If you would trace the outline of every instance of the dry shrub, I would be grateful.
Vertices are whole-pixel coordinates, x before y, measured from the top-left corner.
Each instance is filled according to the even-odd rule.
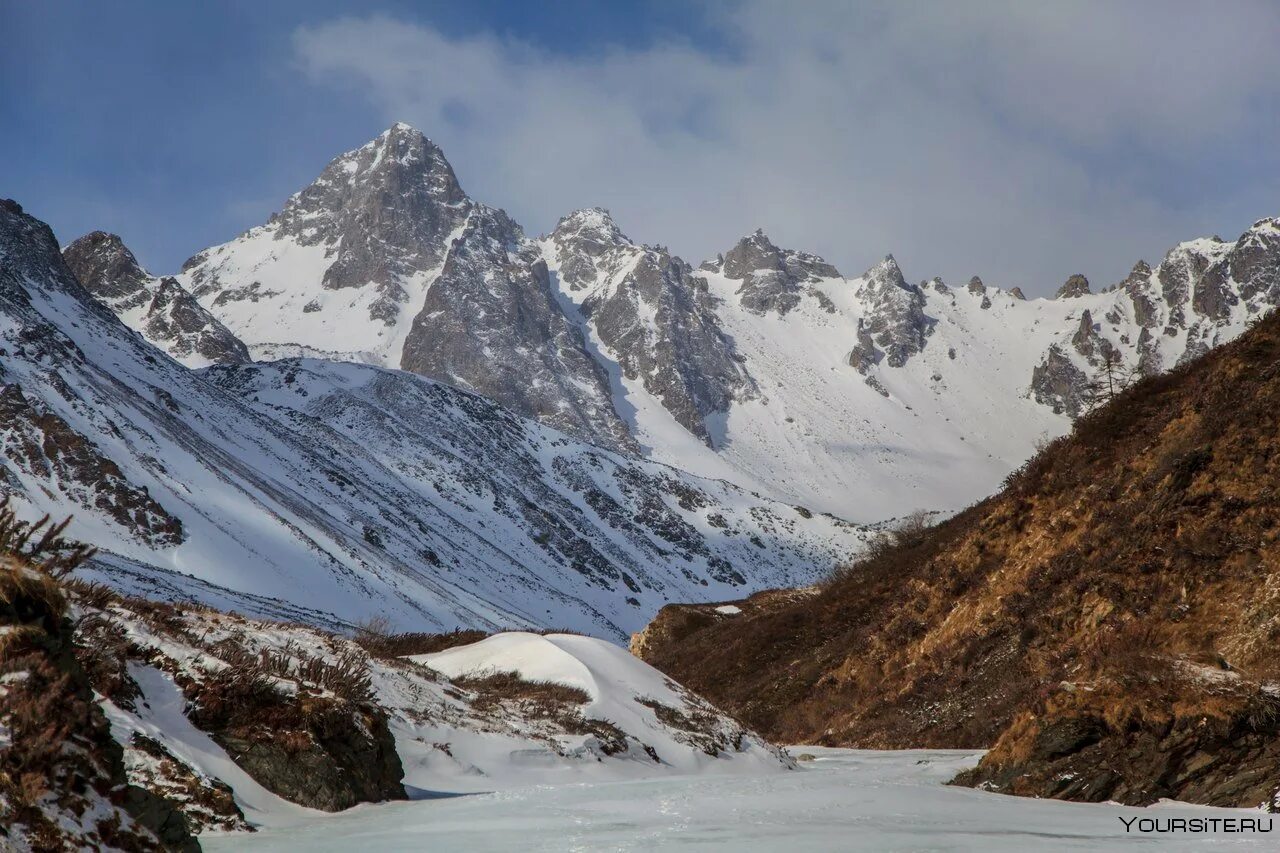
[[[505,671],[484,671],[453,679],[454,684],[475,694],[471,706],[482,713],[498,710],[505,704],[517,705],[522,718],[545,721],[567,734],[596,736],[601,750],[605,755],[617,754],[627,750],[626,734],[611,721],[585,717],[579,707],[591,701],[590,695],[580,688],[556,682],[526,680],[517,673]]]
[[[323,656],[310,654],[291,640],[279,649],[263,649],[255,654],[234,638],[225,638],[207,647],[209,651],[234,669],[297,682],[301,685],[326,690],[348,701],[367,704],[374,701],[368,658],[356,650],[348,649],[340,652],[332,662]]]
[[[134,701],[140,694],[139,688],[128,674],[129,641],[124,628],[99,612],[89,611],[77,621],[75,630],[77,641],[77,658],[86,675],[96,691],[119,706],[131,709]]]
[[[473,705],[482,710],[487,710],[504,701],[530,701],[550,707],[576,706],[588,703],[592,699],[584,689],[556,682],[526,680],[517,673],[509,671],[487,671],[453,679],[455,685],[477,694],[477,698]]]
[[[48,514],[35,522],[19,521],[11,504],[10,496],[6,494],[0,501],[0,553],[25,559],[34,568],[54,578],[64,578],[96,553],[96,549],[82,544],[65,540],[62,535],[71,521],[70,516],[59,523],[52,523]]]
[[[408,633],[380,633],[363,626],[357,630],[353,640],[373,656],[383,660],[434,653],[460,646],[478,642],[489,636],[486,632],[473,629],[458,629],[443,633],[412,632]]]

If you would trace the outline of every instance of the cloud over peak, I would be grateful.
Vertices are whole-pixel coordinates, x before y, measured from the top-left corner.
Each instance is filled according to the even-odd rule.
[[[635,46],[559,52],[498,35],[448,36],[433,27],[383,16],[344,18],[299,28],[293,35],[294,59],[311,80],[364,94],[388,118],[413,122],[443,147],[472,196],[506,208],[531,230],[547,230],[569,210],[603,204],[637,239],[667,244],[693,262],[730,246],[740,234],[762,224],[779,244],[817,251],[844,269],[860,269],[893,250],[913,279],[939,274],[958,282],[977,272],[992,284],[1047,294],[1070,272],[1082,268],[1101,283],[1121,278],[1139,255],[1155,256],[1178,239],[1239,227],[1280,208],[1280,156],[1269,142],[1280,127],[1280,9],[1246,2],[1215,11],[1183,4],[891,4],[806,6],[803,17],[766,1],[713,7],[724,42],[709,49],[681,37]]]

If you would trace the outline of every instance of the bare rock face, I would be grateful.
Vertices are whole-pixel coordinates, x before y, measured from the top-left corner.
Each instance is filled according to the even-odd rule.
[[[683,427],[712,447],[715,437],[707,424],[710,417],[727,412],[734,401],[748,399],[758,394],[755,382],[741,363],[730,338],[721,329],[706,282],[691,266],[662,247],[635,245],[618,229],[606,211],[597,208],[573,213],[561,220],[547,240],[554,246],[562,283],[577,304],[582,320],[608,350],[626,378],[641,381]]]
[[[783,316],[795,307],[805,295],[812,295],[816,298],[825,299],[821,293],[812,289],[809,284],[825,278],[838,278],[839,272],[820,257],[808,253],[781,249],[772,243],[761,229],[741,240],[727,253],[722,256],[717,269],[728,278],[743,280],[738,293],[745,308],[757,314],[773,311]],[[833,306],[826,309],[833,311]]]
[[[1116,354],[1116,348],[1107,338],[1103,336],[1094,321],[1091,312],[1087,309],[1082,312],[1078,328],[1072,338],[1072,343],[1077,352],[1084,356],[1092,364],[1098,364],[1110,354]]]
[[[1280,754],[1280,730],[1265,693],[1241,701],[1224,716],[1180,715],[1167,722],[1111,727],[1101,715],[1071,708],[1040,720],[1025,738],[1031,745],[1022,761],[987,761],[961,774],[953,783],[1018,795],[1092,802],[1112,801],[1135,806],[1148,806],[1164,798],[1215,806],[1277,810],[1280,776],[1275,768]],[[1167,700],[1172,707],[1178,697]]]
[[[476,391],[516,411],[590,441],[613,448],[628,448],[633,441],[612,405],[606,372],[586,351],[582,333],[558,306],[549,280],[547,267],[533,244],[525,240],[519,227],[502,211],[476,204],[462,233],[451,248],[440,276],[430,290],[406,338],[400,362],[403,369]]]
[[[246,345],[205,309],[172,277],[157,278],[148,274],[118,236],[97,230],[76,240],[63,250],[63,260],[87,291],[130,326],[175,358],[192,366],[244,363],[251,361]]]
[[[206,249],[185,262],[180,276],[191,293],[253,347],[292,347],[294,351],[354,351],[376,353],[394,367],[408,326],[421,308],[422,293],[442,267],[454,239],[477,206],[465,195],[441,150],[416,129],[399,122],[368,143],[334,158],[311,184],[293,196],[266,224],[253,228],[228,243]],[[261,322],[262,315],[273,316],[273,322]]]
[[[598,299],[589,299],[583,307],[600,337],[616,355],[626,377],[639,378],[681,425],[706,442],[714,443],[705,423],[708,417],[727,411],[735,400],[750,398],[756,394],[755,383],[736,358],[732,342],[719,327],[705,283],[684,261],[663,251],[648,251],[615,292]],[[653,325],[639,321],[642,308],[652,312]]]
[[[1021,288],[1016,286],[1009,290],[1009,293],[1017,299],[1025,301],[1026,297]]]
[[[981,310],[989,310],[992,306],[992,302],[987,292],[987,288],[979,276],[973,276],[970,280],[967,286],[967,290],[970,294],[981,297],[980,306]]]
[[[1088,280],[1085,276],[1078,274],[1074,274],[1068,278],[1056,293],[1055,298],[1061,299],[1066,298],[1074,298],[1090,294],[1091,292]]]
[[[1089,378],[1056,344],[1051,346],[1041,363],[1033,369],[1030,394],[1038,402],[1052,408],[1054,412],[1077,418],[1086,409]]]
[[[149,301],[151,276],[145,272],[119,236],[100,231],[95,231],[79,238],[63,249],[63,259],[81,284],[96,298],[115,310],[127,310],[143,306]]]
[[[1153,271],[1145,261],[1139,260],[1125,280],[1119,283],[1118,288],[1126,294],[1131,302],[1134,321],[1144,330],[1156,327],[1158,318],[1155,303],[1148,291]]]
[[[924,314],[925,298],[920,288],[907,285],[894,258],[890,255],[863,274],[863,284],[859,293],[867,307],[865,322],[860,326],[858,340],[849,363],[866,373],[864,367],[882,360],[890,367],[901,367],[914,355],[922,351],[933,326],[933,321]]]
[[[292,238],[302,245],[330,246],[335,258],[322,277],[326,289],[374,287],[380,293],[370,313],[404,301],[401,277],[440,265],[448,248],[448,236],[463,223],[472,207],[442,151],[421,133],[407,124],[397,123],[373,143],[334,159],[313,183],[292,198],[270,222],[278,225],[277,239]]]
[[[1231,309],[1241,301],[1254,301],[1273,306],[1280,301],[1280,218],[1259,220],[1240,237],[1221,260],[1209,266],[1192,288],[1192,304],[1198,313],[1212,320],[1223,321],[1230,317]]]

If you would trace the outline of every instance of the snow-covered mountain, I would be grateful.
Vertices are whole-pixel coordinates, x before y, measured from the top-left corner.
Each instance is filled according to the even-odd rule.
[[[1083,276],[1072,276],[1054,299],[1024,300],[1021,290],[989,287],[976,277],[960,288],[936,280],[909,284],[892,256],[852,279],[814,255],[778,247],[758,231],[715,259],[694,268],[662,247],[634,243],[600,208],[570,213],[548,236],[532,241],[503,213],[467,198],[440,149],[408,125],[397,124],[366,145],[339,157],[266,224],[190,259],[177,279],[259,357],[316,354],[410,370],[490,397],[516,411],[597,444],[630,450],[699,474],[727,479],[777,498],[872,522],[920,508],[956,508],[988,493],[1046,437],[1064,433],[1085,404],[1086,388],[1109,350],[1134,369],[1160,371],[1238,334],[1253,317],[1280,301],[1280,223],[1261,220],[1233,244],[1207,238],[1177,245],[1154,269],[1141,262],[1124,282],[1095,295]]]
[[[63,250],[63,258],[71,272],[94,297],[111,309],[123,321],[180,362],[192,367],[201,367],[217,363],[244,363],[252,360],[245,345],[203,307],[172,277],[156,277],[147,273],[118,236],[98,231],[77,239]]]
[[[0,204],[0,424],[5,485],[33,512],[76,515],[71,535],[103,547],[98,573],[129,591],[206,600],[243,611],[331,624],[385,614],[402,629],[449,629],[458,625],[566,627],[620,640],[639,626],[665,601],[736,597],[762,587],[807,583],[858,548],[865,531],[837,519],[759,497],[723,481],[700,479],[669,467],[599,449],[513,414],[483,397],[407,373],[367,365],[302,359],[192,371],[164,355],[98,303],[64,265],[52,232],[11,201]]]

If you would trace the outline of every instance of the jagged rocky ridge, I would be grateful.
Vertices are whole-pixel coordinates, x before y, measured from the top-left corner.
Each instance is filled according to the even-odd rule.
[[[201,367],[217,363],[244,363],[251,360],[247,348],[172,277],[155,277],[148,274],[118,236],[101,232],[93,232],[74,241],[63,250],[64,261],[86,290],[147,339],[187,366]]]
[[[1063,433],[1091,402],[1088,387],[1109,348],[1127,371],[1158,372],[1238,335],[1248,319],[1276,304],[1280,251],[1275,220],[1261,220],[1234,244],[1204,239],[1178,245],[1154,270],[1140,263],[1126,281],[1095,294],[1084,276],[1072,275],[1055,299],[1025,300],[1019,287],[1004,290],[976,279],[956,289],[936,279],[912,285],[892,257],[851,279],[814,255],[778,247],[759,231],[696,269],[662,247],[634,243],[600,208],[574,212],[541,240],[529,240],[508,216],[466,197],[440,149],[408,125],[397,124],[367,145],[339,157],[266,224],[192,258],[177,278],[259,357],[318,355],[405,368],[482,394],[583,439],[737,483],[797,503],[872,522],[921,507],[956,508],[988,493],[1045,438]]]
[[[8,201],[0,209],[0,396],[5,484],[30,512],[75,516],[74,534],[104,548],[94,565],[99,577],[129,591],[210,602],[252,613],[339,626],[380,612],[405,629],[563,627],[621,639],[665,601],[801,582],[859,548],[865,532],[840,520],[756,496],[723,482],[700,479],[660,464],[618,456],[512,414],[485,398],[408,373],[364,365],[293,359],[262,365],[223,365],[198,374],[174,362],[126,328],[71,275],[48,228]]]
[[[1280,674],[1272,650],[1280,625],[1277,595],[1277,420],[1280,409],[1280,317],[1268,317],[1238,339],[1135,386],[1078,421],[1072,435],[1054,441],[1010,478],[1004,491],[931,529],[908,524],[896,538],[816,588],[762,593],[728,607],[712,604],[669,606],[632,643],[638,655],[780,741],[875,748],[942,747],[989,748],[980,765],[957,781],[1015,794],[1144,805],[1163,799],[1280,811]]]

